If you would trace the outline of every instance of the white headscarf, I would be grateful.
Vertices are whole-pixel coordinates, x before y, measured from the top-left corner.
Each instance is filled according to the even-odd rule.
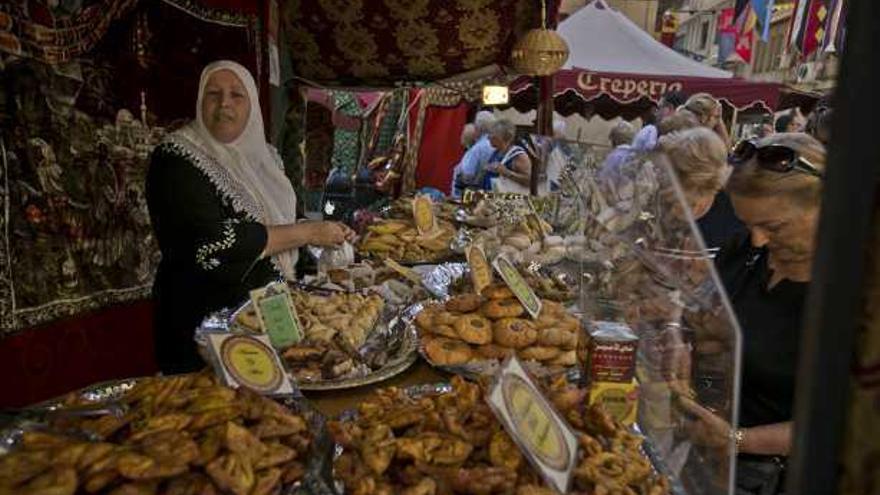
[[[237,63],[223,60],[211,63],[201,73],[196,111],[196,119],[175,133],[175,141],[182,140],[184,145],[202,153],[206,159],[197,164],[208,176],[221,193],[228,197],[236,210],[267,226],[291,224],[296,222],[296,195],[291,183],[284,173],[282,161],[276,150],[266,142],[258,92],[252,76],[246,68]],[[250,110],[247,124],[240,136],[230,143],[223,143],[215,139],[204,124],[201,108],[206,84],[211,75],[220,70],[231,70],[241,81],[247,92],[250,103]],[[271,256],[275,267],[288,279],[294,279],[297,252],[293,250]]]

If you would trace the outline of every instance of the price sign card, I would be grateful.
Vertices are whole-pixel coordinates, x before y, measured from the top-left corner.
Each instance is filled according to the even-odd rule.
[[[495,269],[532,318],[537,318],[541,311],[543,304],[510,260],[505,255],[501,254],[494,259],[493,264]]]
[[[511,356],[503,364],[496,375],[487,397],[487,401],[498,419],[532,465],[541,475],[547,484],[560,493],[568,493],[574,467],[576,466],[578,445],[576,437],[564,420],[540,392],[526,372],[521,363],[515,356]]]
[[[492,284],[493,278],[493,271],[482,248],[478,245],[471,244],[466,251],[466,257],[469,265],[470,273],[475,293],[479,295],[484,289]]]
[[[284,349],[301,341],[304,334],[288,286],[283,282],[275,282],[264,288],[255,289],[250,293],[252,304],[255,310],[262,330],[267,334],[273,346],[277,349]]]
[[[274,348],[266,335],[239,335],[222,333],[208,335],[209,345],[215,357],[215,365],[218,375],[224,379],[225,384],[233,388],[244,386],[264,395],[288,395],[294,392],[293,386]]]
[[[425,195],[419,195],[413,199],[413,218],[418,231],[422,235],[426,235],[432,233],[436,228],[436,221],[433,208],[433,203],[430,197]]]

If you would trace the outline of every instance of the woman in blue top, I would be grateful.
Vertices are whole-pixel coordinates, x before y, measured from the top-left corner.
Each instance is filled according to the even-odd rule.
[[[524,148],[514,143],[515,139],[516,128],[510,121],[502,119],[493,124],[489,132],[489,140],[496,151],[486,168],[488,172],[484,181],[484,188],[499,192],[510,192],[524,194],[529,194],[532,169],[532,163]],[[538,194],[546,194],[550,188],[545,177],[539,182]]]

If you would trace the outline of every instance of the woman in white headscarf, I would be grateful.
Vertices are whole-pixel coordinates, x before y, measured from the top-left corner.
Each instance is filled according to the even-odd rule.
[[[195,120],[169,136],[154,150],[147,180],[148,206],[162,255],[154,286],[156,355],[161,370],[167,373],[186,372],[202,367],[193,338],[194,329],[209,311],[235,305],[246,299],[249,291],[279,278],[294,279],[298,248],[305,245],[332,246],[353,239],[354,233],[347,226],[331,222],[297,223],[295,191],[283,170],[283,165],[277,151],[266,143],[256,86],[250,73],[241,65],[226,60],[209,64],[201,74]]]

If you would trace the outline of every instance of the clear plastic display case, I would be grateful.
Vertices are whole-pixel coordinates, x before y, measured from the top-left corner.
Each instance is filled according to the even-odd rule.
[[[705,494],[733,493],[735,445],[731,427],[737,423],[741,339],[739,327],[713,263],[716,251],[706,249],[684,192],[664,154],[632,152],[605,165],[593,146],[532,136],[530,142],[545,171],[553,154],[566,154],[555,197],[558,205],[549,221],[567,236],[565,269],[579,280],[579,308],[588,329],[593,321],[625,322],[639,338],[636,371],[639,399],[636,425],[648,439],[646,447],[659,469],[669,474],[680,493]]]

